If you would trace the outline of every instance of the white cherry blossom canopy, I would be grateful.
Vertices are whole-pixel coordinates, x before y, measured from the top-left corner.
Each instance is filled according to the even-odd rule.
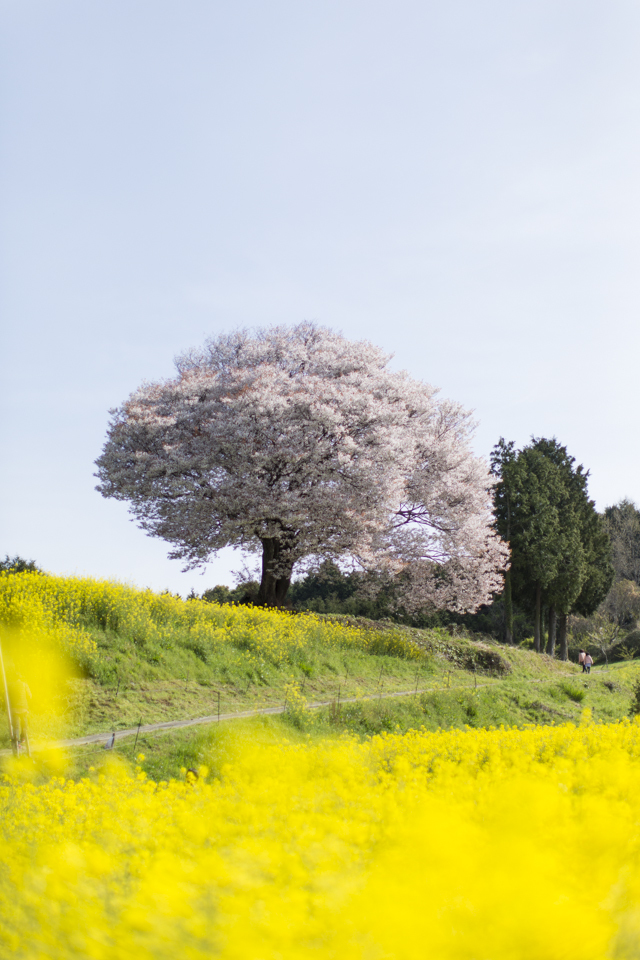
[[[492,527],[491,479],[486,463],[472,454],[469,444],[474,425],[469,414],[456,403],[438,398],[434,388],[388,368],[390,357],[368,342],[353,342],[325,328],[304,322],[293,328],[275,327],[252,334],[242,331],[209,340],[203,349],[177,358],[177,377],[164,382],[143,384],[119,409],[113,411],[106,444],[97,463],[101,494],[126,501],[143,530],[172,544],[171,556],[183,559],[190,568],[201,564],[228,544],[263,556],[261,602],[282,603],[295,565],[327,557],[404,573],[411,606],[431,605],[459,610],[474,609],[500,587],[507,551]]]

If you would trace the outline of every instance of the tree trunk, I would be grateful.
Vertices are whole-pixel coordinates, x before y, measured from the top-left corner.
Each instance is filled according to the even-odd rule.
[[[292,564],[282,564],[281,558],[282,546],[279,540],[275,538],[265,538],[261,540],[263,546],[261,583],[258,594],[257,603],[262,606],[277,607],[283,606],[291,581]]]
[[[505,627],[505,641],[509,644],[513,644],[513,610],[510,571],[508,569],[505,574],[504,597]]]
[[[542,590],[539,584],[536,587],[535,613],[534,618],[534,648],[536,652],[540,653],[541,647],[541,622]]]
[[[507,643],[513,644],[513,609],[511,579],[511,571],[510,566],[505,575],[504,603],[505,605],[505,639]],[[507,541],[510,546],[511,536],[511,519],[510,496],[507,488],[506,493],[507,521]]]
[[[553,605],[549,607],[548,626],[548,639],[546,651],[550,656],[554,657],[555,654],[557,623],[557,615],[555,607]]]
[[[560,657],[563,661],[567,661],[568,657],[567,630],[567,625],[568,615],[562,612],[559,616],[559,627],[558,631],[560,647]]]

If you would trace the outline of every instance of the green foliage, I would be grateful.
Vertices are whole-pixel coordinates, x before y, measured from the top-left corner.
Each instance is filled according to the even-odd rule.
[[[338,614],[375,620],[388,620],[405,625],[423,628],[435,627],[455,622],[456,618],[445,611],[436,611],[429,609],[408,613],[399,598],[402,592],[402,577],[396,578],[376,572],[352,571],[344,573],[334,561],[326,560],[317,568],[292,583],[287,594],[286,608],[298,612],[307,612],[323,614]],[[205,591],[201,598],[208,602],[245,604],[257,602],[259,583],[249,580],[234,588],[219,585]]]
[[[585,699],[586,693],[585,689],[576,685],[577,684],[565,681],[560,683],[559,686],[562,692],[573,702],[580,703]]]
[[[635,683],[633,689],[633,694],[631,702],[629,709],[629,715],[634,716],[640,714],[640,677]]]
[[[247,581],[240,584],[234,588],[230,588],[224,585],[218,585],[203,592],[201,599],[207,602],[222,604],[241,604],[243,605],[256,603],[260,584],[256,581]]]
[[[518,452],[501,438],[492,455],[492,468],[498,479],[495,494],[496,526],[511,548],[512,564],[506,586],[504,601],[507,621],[512,596],[522,605],[535,611],[535,634],[539,641],[542,630],[542,614],[544,606],[550,609],[550,623],[555,623],[556,612],[561,615],[563,635],[566,627],[566,617],[573,609],[584,614],[593,612],[606,595],[613,580],[609,541],[605,527],[587,493],[588,474],[556,439],[538,438]]]
[[[635,581],[622,579],[615,582],[611,588],[605,600],[602,604],[599,612],[605,615],[613,625],[622,628],[629,628],[635,626],[640,616],[640,588]]]
[[[606,508],[604,515],[604,521],[612,546],[612,557],[616,578],[621,579],[631,580],[640,586],[640,511],[633,502],[627,499],[623,499],[616,505]]]
[[[607,659],[612,663],[637,659],[640,658],[640,630],[636,629],[631,631],[607,648]]]
[[[340,615],[375,621],[383,621],[421,629],[435,629],[440,627],[459,628],[474,634],[487,635],[499,640],[503,640],[505,619],[504,599],[500,596],[491,604],[483,605],[474,613],[462,614],[427,609],[409,614],[396,599],[396,588],[393,579],[366,572],[344,572],[332,561],[324,561],[318,569],[293,582],[287,597],[287,607],[297,612],[313,612],[324,615]],[[223,604],[232,603],[240,604],[251,603],[257,596],[259,585],[255,582],[246,582],[232,589],[222,584],[204,591],[202,600]],[[514,602],[512,610],[513,638],[520,639],[533,633],[533,623],[530,613]]]
[[[11,558],[7,554],[3,560],[0,560],[0,572],[12,573],[31,572],[42,572],[33,560],[26,560],[18,555]]]
[[[603,518],[595,510],[590,500],[584,507],[582,517],[582,541],[585,553],[586,569],[580,592],[573,606],[574,611],[586,616],[592,614],[606,597],[613,583],[615,573],[612,563],[612,547]]]
[[[498,641],[510,643],[519,643],[525,638],[532,635],[534,630],[533,618],[531,612],[513,601],[511,605],[511,637],[507,636],[506,631],[508,614],[504,594],[500,594],[491,604],[483,605],[475,613],[459,614],[450,614],[448,618],[451,624],[455,624],[471,633],[489,636]]]

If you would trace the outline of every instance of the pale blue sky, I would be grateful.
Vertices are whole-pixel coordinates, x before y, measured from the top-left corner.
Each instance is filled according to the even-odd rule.
[[[126,508],[94,492],[93,463],[103,444],[109,408],[122,402],[141,381],[171,375],[173,355],[234,327],[316,320],[353,338],[367,338],[395,353],[395,363],[475,410],[479,423],[474,448],[486,456],[500,435],[524,445],[531,435],[556,435],[591,472],[591,491],[600,509],[626,495],[640,502],[639,420],[640,292],[640,6],[622,0],[530,2],[324,0],[226,3],[154,0],[0,0],[2,237],[0,305],[2,309],[2,444],[0,552],[30,557],[49,570],[113,577],[184,593],[227,581],[240,559],[223,555],[201,577],[166,559],[166,544],[149,539],[128,520]]]

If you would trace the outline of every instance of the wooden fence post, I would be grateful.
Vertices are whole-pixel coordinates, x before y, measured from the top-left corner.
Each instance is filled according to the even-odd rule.
[[[17,745],[14,738],[14,735],[10,700],[6,676],[1,641],[0,644],[0,662],[2,673],[3,686],[10,736],[13,753],[17,753]]]

